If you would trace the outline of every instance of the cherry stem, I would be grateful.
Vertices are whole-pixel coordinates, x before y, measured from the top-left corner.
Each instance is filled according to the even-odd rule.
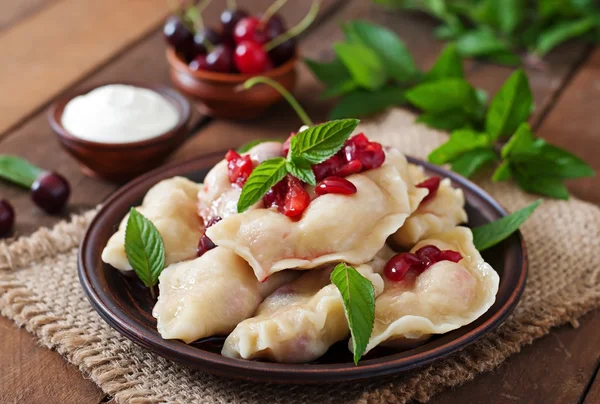
[[[271,4],[267,10],[266,10],[261,19],[261,26],[264,26],[274,14],[278,12],[281,7],[286,4],[288,0],[277,0]]]
[[[258,76],[246,80],[243,84],[243,88],[247,90],[251,88],[255,85],[260,83],[262,84],[266,84],[270,86],[281,94],[295,111],[300,119],[304,125],[310,126],[314,126],[314,124],[306,112],[299,103],[289,91],[285,89],[282,85],[275,81],[267,77],[262,76]]]
[[[305,17],[295,26],[286,32],[278,36],[266,44],[264,48],[267,52],[271,50],[285,42],[290,39],[300,34],[310,26],[315,19],[319,11],[321,0],[314,0],[312,4],[311,8]]]
[[[237,4],[236,0],[227,0],[227,6],[229,10],[235,10],[237,8]]]
[[[195,31],[197,33],[204,29],[205,25],[202,17],[202,13],[210,3],[213,0],[205,0],[195,6],[191,6],[186,13],[187,17],[191,20]]]

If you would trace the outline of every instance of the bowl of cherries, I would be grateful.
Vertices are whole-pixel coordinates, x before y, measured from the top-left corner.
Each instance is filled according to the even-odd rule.
[[[262,14],[252,15],[243,9],[235,7],[235,2],[228,2],[228,7],[221,14],[219,27],[206,27],[202,19],[202,12],[207,2],[203,2],[183,10],[178,10],[167,18],[163,31],[167,46],[167,57],[170,67],[170,76],[176,87],[193,101],[201,112],[217,117],[235,119],[248,119],[257,117],[282,98],[278,92],[267,86],[258,86],[246,91],[240,92],[242,83],[254,76],[265,76],[277,82],[288,91],[293,91],[297,79],[296,66],[298,55],[295,37],[305,30],[317,16],[320,1],[315,1],[305,17],[295,26],[288,30],[285,19],[277,12],[286,0],[277,0]]]

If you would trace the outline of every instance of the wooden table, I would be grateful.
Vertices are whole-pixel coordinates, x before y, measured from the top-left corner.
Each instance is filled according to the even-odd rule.
[[[73,159],[62,150],[47,124],[46,111],[50,102],[66,90],[105,82],[136,79],[170,84],[160,25],[167,11],[163,0],[3,0],[0,6],[0,48],[2,55],[0,66],[0,152],[20,155],[47,169],[59,171],[69,178],[73,191],[69,212],[61,217],[45,216],[31,204],[27,192],[5,184],[0,184],[0,195],[13,203],[18,214],[17,233],[25,236],[43,225],[51,225],[71,213],[81,212],[96,205],[116,189],[115,185],[84,176]],[[475,380],[455,390],[442,393],[434,399],[434,403],[600,403],[600,377],[598,371],[600,356],[600,310],[583,316],[576,328],[570,325],[559,328],[511,358],[494,372],[478,376]],[[547,56],[549,67],[544,71],[528,71],[537,107],[531,122],[539,135],[581,156],[600,170],[600,137],[597,133],[600,123],[600,49],[571,42]],[[37,346],[33,337],[4,317],[0,317],[0,403],[93,403],[111,400],[56,353]],[[431,31],[435,23],[424,17],[399,13],[387,13],[363,0],[327,0],[317,21],[302,39],[302,55],[317,59],[326,59],[331,56],[331,44],[342,37],[338,23],[353,18],[363,18],[383,24],[398,32],[423,67],[430,66],[443,45],[432,38]],[[235,146],[257,137],[283,137],[300,123],[288,106],[282,104],[273,108],[269,116],[250,122],[227,122],[195,114],[190,139],[170,159],[176,161]],[[470,61],[467,68],[469,79],[492,94],[512,71],[508,68]],[[301,67],[298,96],[315,120],[324,119],[327,105],[317,100],[319,86],[306,69]],[[570,182],[573,195],[600,204],[600,178]],[[285,6],[283,13],[290,23],[299,20],[309,7],[308,1],[294,1]],[[225,0],[215,0],[205,14],[205,21],[213,23],[224,6]],[[238,0],[252,11],[264,10],[272,0]]]

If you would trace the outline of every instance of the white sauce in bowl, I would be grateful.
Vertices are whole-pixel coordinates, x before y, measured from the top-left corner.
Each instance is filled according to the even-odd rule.
[[[145,140],[162,135],[176,126],[180,118],[178,111],[170,102],[157,92],[148,89],[127,85],[115,84],[97,88],[86,94],[74,98],[65,106],[61,121],[65,130],[76,137],[91,141],[102,143],[125,143]]]

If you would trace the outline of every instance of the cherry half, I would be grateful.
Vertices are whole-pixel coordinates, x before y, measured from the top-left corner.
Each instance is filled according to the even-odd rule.
[[[355,194],[357,190],[356,186],[345,178],[335,176],[331,176],[324,179],[318,183],[315,189],[315,193],[319,195],[332,194],[342,194],[346,195]]]
[[[11,204],[5,199],[0,199],[0,237],[4,237],[10,235],[14,226],[15,218],[15,213],[13,208]]]
[[[421,202],[423,204],[429,201],[435,197],[439,188],[441,180],[440,177],[434,176],[427,179],[416,185],[416,187],[423,188],[427,189],[429,192]]]
[[[53,172],[45,172],[39,176],[31,186],[31,198],[39,207],[48,213],[53,214],[60,212],[65,207],[70,195],[70,187],[68,182],[64,177],[57,173]]]
[[[251,160],[250,156],[246,155],[242,156],[234,150],[229,150],[226,155],[225,158],[227,162],[228,174],[229,179],[232,184],[235,184],[241,188],[243,186],[253,170],[253,164]]]
[[[441,250],[437,247],[433,245],[428,245],[421,248],[414,253],[400,253],[391,258],[386,264],[384,268],[384,273],[388,279],[398,282],[403,280],[409,271],[414,271],[418,276],[432,265],[441,261],[449,261],[457,263],[463,258],[460,253],[452,250]]]
[[[204,255],[208,251],[215,248],[216,246],[212,241],[206,234],[206,229],[210,227],[218,222],[222,220],[222,218],[218,216],[214,216],[208,221],[205,226],[205,232],[201,237],[198,244],[197,249],[197,257]]]

